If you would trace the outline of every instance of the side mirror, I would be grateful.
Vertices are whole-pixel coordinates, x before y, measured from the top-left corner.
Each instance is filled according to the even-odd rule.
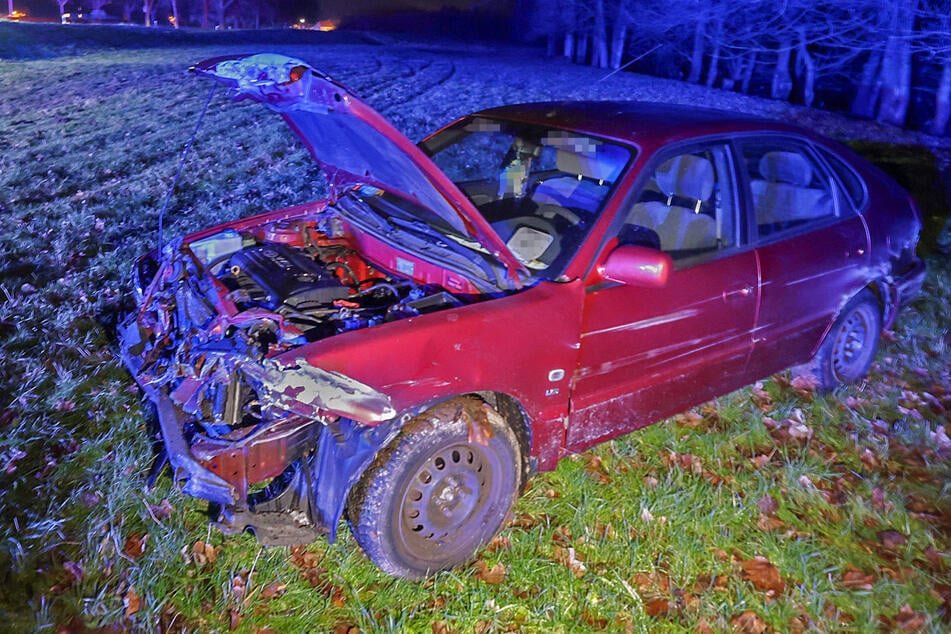
[[[598,269],[601,275],[606,279],[628,285],[652,287],[659,288],[666,285],[669,273],[673,266],[673,261],[669,254],[656,249],[641,246],[629,245],[621,245],[613,250]]]

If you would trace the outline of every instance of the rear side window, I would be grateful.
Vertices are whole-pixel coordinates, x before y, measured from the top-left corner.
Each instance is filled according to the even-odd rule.
[[[846,198],[855,210],[862,210],[867,201],[867,189],[864,182],[848,164],[838,156],[825,148],[819,148],[820,152],[829,164],[841,185]]]
[[[743,164],[747,172],[751,198],[758,236],[762,238],[780,232],[836,217],[837,213],[830,180],[815,158],[804,145],[790,141],[770,140],[763,142],[748,142],[740,146]]]

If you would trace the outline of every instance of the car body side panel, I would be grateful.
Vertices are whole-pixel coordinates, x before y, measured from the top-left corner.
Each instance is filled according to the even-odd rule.
[[[285,363],[302,357],[312,365],[353,378],[388,396],[396,411],[412,413],[420,407],[460,394],[487,391],[507,394],[518,401],[531,423],[532,452],[542,470],[554,468],[563,444],[564,421],[567,416],[569,381],[577,361],[583,289],[580,281],[565,283],[545,282],[517,294],[451,310],[406,319],[343,334],[298,348],[280,357]]]
[[[840,310],[856,293],[876,278],[877,274],[869,265],[868,240],[863,219],[855,214],[844,219],[810,232],[766,245],[757,249],[762,275],[761,307],[754,335],[750,369],[751,380],[808,360],[815,351]]]
[[[706,400],[747,382],[745,371],[757,307],[758,279],[754,253],[750,250],[671,272],[665,288],[648,288],[620,285],[592,286],[586,296],[579,368],[575,376],[567,444],[570,450],[579,450],[606,439],[634,430],[691,405]]]

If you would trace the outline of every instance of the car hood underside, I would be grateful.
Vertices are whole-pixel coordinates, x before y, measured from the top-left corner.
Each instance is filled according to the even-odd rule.
[[[379,187],[429,209],[457,231],[477,241],[509,270],[514,280],[522,266],[506,245],[453,182],[416,146],[382,116],[342,85],[299,60],[278,54],[249,55],[212,58],[196,64],[191,70],[200,75],[213,78],[228,86],[236,99],[252,99],[279,113],[303,141],[327,175],[334,195],[360,183]]]

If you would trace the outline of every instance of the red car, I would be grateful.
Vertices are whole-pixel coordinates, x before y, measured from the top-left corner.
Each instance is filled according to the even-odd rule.
[[[275,54],[209,59],[194,69],[280,114],[312,152],[329,177],[330,199],[269,212],[179,238],[136,264],[137,308],[120,326],[123,359],[156,407],[164,446],[149,481],[168,463],[186,493],[210,501],[213,518],[225,532],[252,530],[263,544],[302,543],[325,534],[330,541],[344,512],[359,543],[382,570],[414,579],[465,561],[500,529],[527,477],[556,467],[560,458],[631,431],[795,364],[810,362],[824,388],[862,378],[872,361],[881,329],[919,291],[926,270],[915,252],[921,221],[914,201],[889,178],[842,146],[792,126],[737,114],[661,104],[553,102],[497,107],[462,118],[415,145],[347,89],[299,61]]]

